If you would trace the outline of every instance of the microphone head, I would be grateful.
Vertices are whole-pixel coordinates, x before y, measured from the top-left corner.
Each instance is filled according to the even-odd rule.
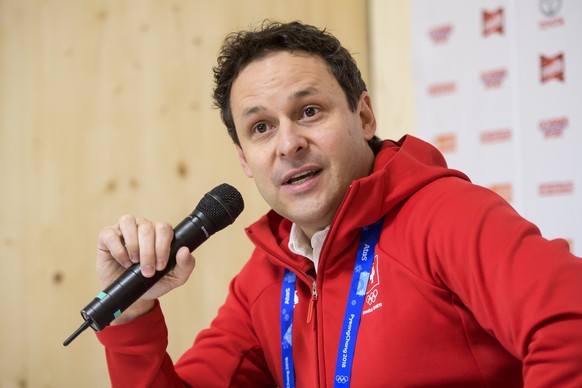
[[[223,183],[204,195],[195,210],[203,214],[216,228],[214,232],[220,230],[233,223],[244,209],[244,201],[239,191],[235,188],[227,183]]]

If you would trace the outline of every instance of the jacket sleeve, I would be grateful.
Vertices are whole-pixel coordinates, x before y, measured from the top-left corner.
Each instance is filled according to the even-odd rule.
[[[449,188],[437,198],[425,215],[428,222],[439,220],[438,227],[431,227],[431,256],[437,257],[434,277],[443,281],[472,313],[482,326],[492,334],[511,353],[522,361],[525,387],[575,386],[582,387],[582,260],[571,253],[565,240],[545,240],[536,226],[519,216],[509,204],[492,192],[463,182],[460,187]]]
[[[109,327],[96,334],[106,350],[106,356],[112,387],[214,387],[271,387],[276,386],[271,377],[250,321],[248,308],[244,302],[244,298],[237,294],[237,277],[231,282],[230,290],[227,300],[212,323],[211,327],[201,332],[193,344],[174,365],[166,351],[167,343],[167,330],[160,306],[157,301],[152,310],[131,322]]]
[[[164,318],[158,300],[153,309],[147,313],[130,322],[113,326],[109,326],[96,334],[98,339],[105,347],[106,359],[112,387],[181,387],[185,386],[174,370],[172,361],[166,352],[167,342],[167,331]]]

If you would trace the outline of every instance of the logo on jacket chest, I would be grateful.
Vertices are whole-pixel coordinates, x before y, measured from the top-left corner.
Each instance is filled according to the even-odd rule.
[[[379,264],[379,259],[378,255],[375,255],[373,264],[369,279],[368,284],[367,290],[365,298],[365,303],[363,307],[362,316],[373,312],[382,306],[382,302],[380,300],[380,287],[379,287],[381,280],[380,281]]]

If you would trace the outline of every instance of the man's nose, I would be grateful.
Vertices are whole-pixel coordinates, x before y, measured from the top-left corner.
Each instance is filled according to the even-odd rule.
[[[308,144],[308,141],[304,133],[305,129],[291,120],[280,121],[279,128],[277,135],[278,137],[278,154],[282,156],[293,157],[302,150],[307,148]]]

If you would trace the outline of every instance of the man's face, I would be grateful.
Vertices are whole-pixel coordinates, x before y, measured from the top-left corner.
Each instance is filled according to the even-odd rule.
[[[241,165],[245,174],[253,178],[260,193],[272,209],[286,218],[298,224],[308,236],[330,224],[335,213],[352,181],[368,175],[372,168],[374,156],[366,141],[374,136],[376,127],[369,96],[366,92],[362,93],[355,112],[350,111],[345,94],[321,57],[301,52],[293,53],[282,51],[269,54],[248,64],[234,81],[230,99],[232,113],[240,144],[237,148]]]

